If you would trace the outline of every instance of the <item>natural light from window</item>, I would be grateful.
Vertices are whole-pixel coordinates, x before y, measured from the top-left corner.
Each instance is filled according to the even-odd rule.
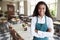
[[[40,1],[42,1],[46,2],[46,3],[48,6],[50,10],[52,16],[55,17],[57,13],[57,0],[30,0],[31,6],[31,15],[32,15],[36,4]]]

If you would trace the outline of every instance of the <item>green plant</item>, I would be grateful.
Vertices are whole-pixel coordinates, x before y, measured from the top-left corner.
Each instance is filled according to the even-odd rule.
[[[55,17],[56,11],[55,10],[51,10],[50,12],[52,17]]]
[[[23,22],[22,26],[25,27],[25,24]]]

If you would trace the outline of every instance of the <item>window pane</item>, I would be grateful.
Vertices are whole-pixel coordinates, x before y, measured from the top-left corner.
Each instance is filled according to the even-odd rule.
[[[24,1],[21,1],[20,4],[20,9],[19,7],[20,13],[18,14],[24,14]]]

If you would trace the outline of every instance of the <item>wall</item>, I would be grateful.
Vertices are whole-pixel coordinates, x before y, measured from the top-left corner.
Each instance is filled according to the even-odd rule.
[[[8,2],[4,1],[2,3],[2,8],[3,12],[7,11],[7,6]]]
[[[60,20],[60,0],[58,0],[57,9],[57,18],[55,19]]]
[[[28,4],[27,6],[27,1],[24,1],[24,15],[27,15],[27,11],[28,7],[27,9]]]
[[[0,5],[2,8],[3,13],[4,12],[7,11],[7,4],[9,4],[9,2],[7,1],[2,1],[1,3],[0,1]],[[13,2],[13,4],[15,7],[15,12],[18,8],[18,2]]]

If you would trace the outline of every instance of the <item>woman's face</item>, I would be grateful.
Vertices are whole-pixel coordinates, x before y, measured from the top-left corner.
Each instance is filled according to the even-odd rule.
[[[38,6],[38,12],[40,16],[41,16],[45,15],[46,7],[44,4],[42,4]]]

